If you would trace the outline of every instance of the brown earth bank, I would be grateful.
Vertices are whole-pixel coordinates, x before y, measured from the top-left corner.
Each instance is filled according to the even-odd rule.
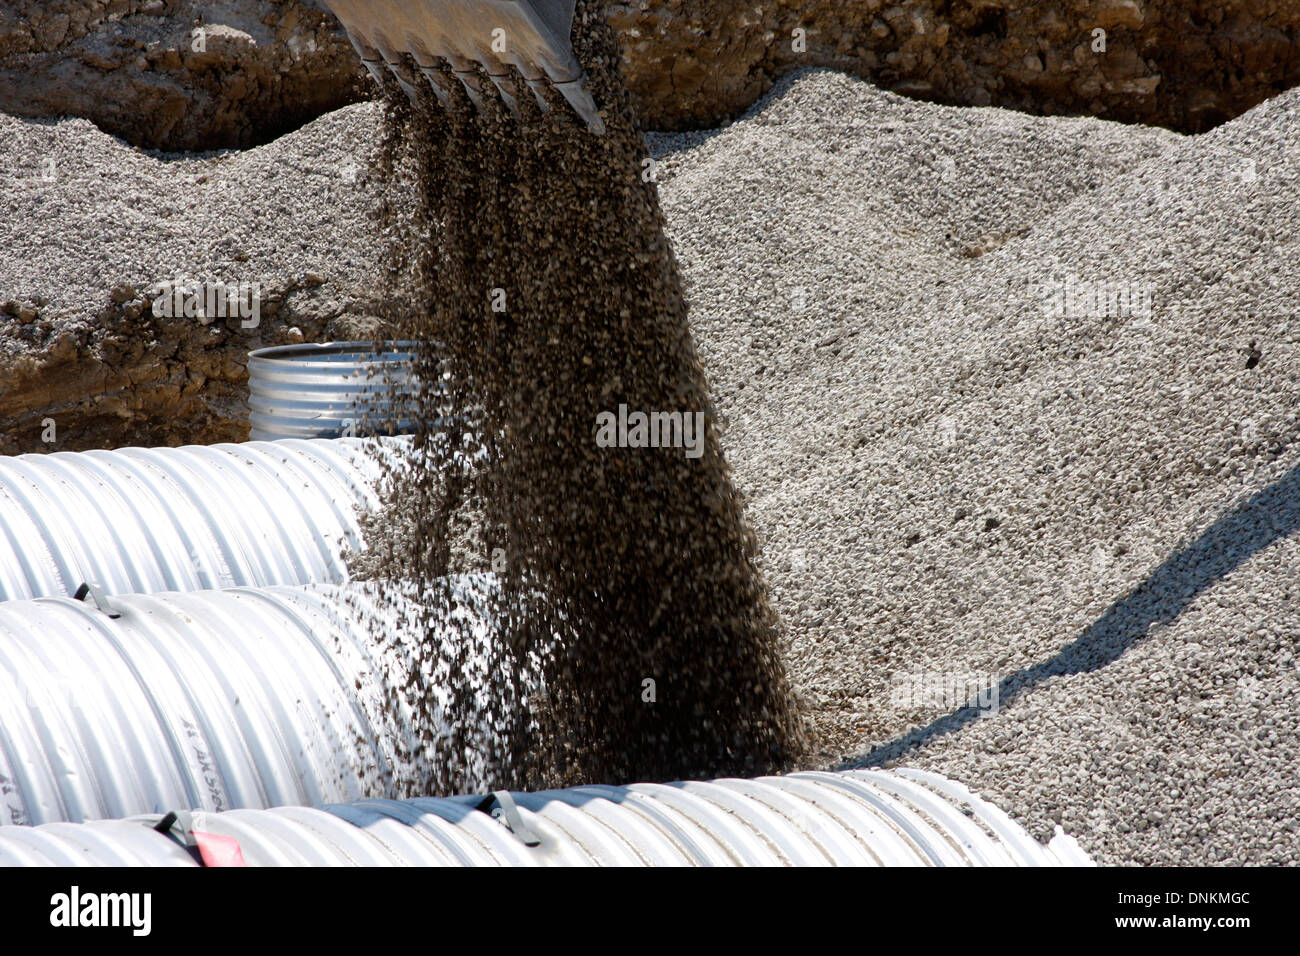
[[[609,16],[623,43],[623,69],[643,120],[652,129],[709,127],[741,113],[792,69],[822,64],[864,77],[899,93],[952,104],[995,105],[1042,114],[1088,114],[1194,132],[1210,128],[1300,81],[1300,57],[1296,52],[1300,5],[1290,0],[880,0],[766,0],[645,0],[609,5]],[[341,31],[322,3],[305,0],[5,0],[0,3],[0,110],[17,116],[82,116],[136,146],[172,150],[196,150],[260,144],[327,111],[375,94]]]
[[[0,3],[0,111],[27,117],[71,116],[88,118],[105,130],[143,148],[190,150],[246,146],[266,141],[369,93],[364,72],[330,12],[310,2],[250,0],[6,0]]]
[[[154,297],[125,283],[115,287],[91,322],[65,311],[56,322],[42,318],[41,298],[0,302],[0,339],[6,339],[0,361],[0,454],[140,446],[169,446],[247,441],[249,432],[247,402],[247,352],[267,346],[364,337],[376,327],[319,311],[319,298],[310,294],[321,278],[309,275],[260,292],[262,331],[244,331],[238,318],[207,322],[186,316],[160,317],[153,314]],[[293,307],[301,299],[307,307]]]
[[[901,94],[957,105],[994,105],[1046,115],[1073,114],[1166,126],[1184,132],[1201,132],[1300,82],[1300,4],[1287,0],[913,0],[897,4],[879,0],[774,0],[756,5],[724,0],[655,0],[611,5],[611,19],[624,37],[624,69],[651,128],[678,129],[712,124],[746,108],[793,68],[820,64],[858,75]]]

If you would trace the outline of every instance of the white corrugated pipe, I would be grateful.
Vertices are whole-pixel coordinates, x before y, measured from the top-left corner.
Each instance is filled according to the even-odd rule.
[[[0,602],[0,824],[28,824],[118,817],[177,808],[214,810],[321,804],[420,791],[427,772],[418,734],[443,730],[439,697],[416,714],[403,694],[422,633],[410,626],[421,619],[389,594],[376,602],[370,588],[355,584],[112,596],[104,609],[68,598]],[[495,584],[489,575],[456,578],[458,602],[443,637],[446,647],[468,646],[465,659],[485,660],[491,633],[485,596]]]
[[[378,443],[353,439],[286,441],[0,457],[0,600],[74,594],[82,582],[94,583],[107,593],[148,593],[225,587],[341,582],[348,576],[341,552],[361,545],[357,512],[377,508]]]
[[[788,776],[615,787],[586,787],[537,793],[396,801],[374,800],[339,806],[196,814],[182,818],[173,838],[154,829],[160,816],[90,823],[0,828],[0,865],[198,865],[196,856],[180,844],[190,830],[236,840],[243,862],[252,866],[299,865],[525,865],[792,865],[1051,866],[1092,864],[1075,841],[1061,832],[1046,846],[1038,843],[1004,813],[957,784],[928,772],[904,770],[793,774]]]

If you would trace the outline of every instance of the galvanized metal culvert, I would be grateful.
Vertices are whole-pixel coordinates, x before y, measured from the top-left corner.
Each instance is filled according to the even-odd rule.
[[[196,856],[153,827],[169,811],[195,811],[186,826],[235,840],[252,865],[1070,865],[1090,862],[1068,836],[1041,846],[1001,812],[951,781],[918,771],[806,773],[777,777],[394,801],[429,773],[421,741],[447,730],[435,680],[432,709],[417,714],[403,697],[423,634],[403,633],[421,614],[367,585],[208,589],[218,585],[344,582],[343,550],[361,544],[356,512],[377,508],[376,482],[406,442],[342,439],[0,458],[0,864],[196,865]],[[472,626],[447,628],[471,642],[456,659],[487,661],[491,575],[459,578],[457,610]],[[466,757],[468,775],[486,774],[484,745]],[[91,603],[63,597],[83,582],[95,582]],[[473,715],[456,713],[460,727],[473,726]],[[468,468],[463,450],[446,459]]]
[[[319,586],[108,597],[103,609],[70,599],[0,602],[0,824],[0,862],[107,864],[193,862],[188,853],[148,827],[168,811],[207,811],[193,827],[237,838],[250,864],[351,864],[1048,865],[1086,861],[1067,838],[1042,847],[1001,812],[951,781],[918,771],[813,773],[749,780],[583,787],[542,793],[392,801],[383,798],[412,790],[432,769],[420,741],[449,729],[444,711],[416,715],[403,695],[423,632],[400,639],[403,619],[420,619],[389,594],[381,600],[371,586]],[[458,578],[457,612],[471,625],[470,651],[455,658],[484,660],[493,635],[488,597],[496,585],[489,575]],[[485,736],[470,748],[481,755],[496,746]],[[456,712],[459,727],[472,726],[473,716]]]
[[[175,808],[216,810],[298,804],[309,806],[420,791],[429,772],[420,734],[444,731],[436,697],[417,713],[404,695],[422,638],[405,623],[419,618],[397,597],[357,584],[112,596],[102,608],[68,598],[0,602],[0,824],[29,824],[120,817]],[[490,575],[457,578],[457,616],[465,627],[449,627],[446,640],[470,641],[462,657],[483,656],[492,632],[483,595],[495,586]],[[456,715],[465,727],[473,715]]]
[[[0,457],[0,601],[73,594],[83,582],[94,583],[108,593],[146,593],[226,587],[341,582],[348,578],[342,551],[363,545],[357,513],[377,509],[382,446],[378,440],[251,442],[250,443]]]
[[[789,776],[611,787],[399,801],[371,800],[337,806],[196,814],[183,820],[185,830],[234,839],[247,865],[420,865],[447,866],[687,865],[1036,866],[1092,865],[1075,841],[1059,833],[1047,846],[1037,843],[1006,815],[957,784],[927,772],[902,770],[793,774]],[[125,820],[0,829],[0,865],[199,865],[173,836],[158,832],[159,814]]]
[[[413,363],[415,342],[348,342],[271,347],[252,352],[248,361],[251,440],[274,440],[288,438],[329,438],[412,433],[413,429],[409,401],[416,391]]]

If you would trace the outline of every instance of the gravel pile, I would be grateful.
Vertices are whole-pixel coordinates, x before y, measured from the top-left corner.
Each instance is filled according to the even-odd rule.
[[[41,434],[47,416],[57,421],[57,450],[246,440],[245,363],[249,350],[272,345],[372,337],[382,294],[373,259],[373,188],[366,175],[380,109],[367,105],[331,114],[260,149],[213,156],[144,154],[106,135],[85,120],[26,120],[0,115],[0,281],[0,453],[50,451]],[[154,290],[179,279],[185,282],[239,284],[259,297],[258,313],[251,322],[154,314]]]
[[[1102,863],[1300,863],[1297,564],[1300,560],[1300,313],[1300,90],[1285,94],[1199,138],[1084,119],[1044,118],[914,103],[829,71],[789,77],[745,118],[718,132],[652,138],[663,207],[691,305],[691,327],[719,416],[720,440],[763,548],[759,562],[787,631],[789,675],[811,711],[815,766],[904,764],[935,769],[972,787],[1045,839],[1057,821]],[[0,200],[19,213],[0,225],[12,255],[0,267],[3,297],[48,294],[55,336],[66,313],[92,318],[119,279],[218,269],[244,279],[310,269],[328,281],[316,291],[342,303],[375,293],[364,234],[374,192],[326,177],[349,150],[362,162],[381,125],[377,107],[350,107],[256,151],[192,163],[140,158],[78,122],[20,127],[87,166],[81,203],[38,208],[16,180],[0,178]],[[1123,291],[1131,307],[1105,310],[1054,292]],[[39,175],[41,152],[7,152],[13,167]],[[196,176],[207,173],[221,213],[196,200]]]
[[[1058,822],[1103,863],[1300,863],[1298,635],[1300,332],[1300,91],[1284,95],[1201,138],[1080,119],[1048,119],[914,103],[837,74],[795,76],[740,122],[711,136],[657,138],[664,208],[687,282],[694,332],[726,426],[723,442],[764,547],[763,567],[790,635],[792,679],[813,710],[822,766],[926,766],[972,786],[1044,838]],[[1099,293],[1130,292],[1127,308],[1077,295],[1090,282]]]
[[[365,293],[375,271],[368,255],[370,242],[367,167],[382,109],[369,103],[336,111],[266,146],[254,150],[204,154],[144,153],[108,136],[84,119],[28,120],[0,114],[0,200],[9,214],[0,218],[0,246],[11,252],[0,261],[0,298],[22,301],[44,296],[41,317],[66,327],[90,323],[120,284],[141,290],[178,277],[261,283],[271,292],[312,273]],[[317,307],[324,314],[337,314],[356,304],[348,297]],[[21,346],[8,336],[0,345],[8,352]]]

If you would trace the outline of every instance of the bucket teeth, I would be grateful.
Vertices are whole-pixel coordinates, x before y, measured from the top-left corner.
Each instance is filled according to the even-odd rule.
[[[489,74],[489,78],[497,90],[512,116],[518,121],[520,117],[519,105],[513,89],[514,82],[512,77],[508,74],[503,75]]]
[[[460,81],[473,105],[481,113],[488,111],[487,103],[492,95],[488,83],[480,73],[472,60],[450,52],[444,52],[444,56],[451,65],[453,75]]]
[[[349,39],[365,67],[375,81],[382,87],[386,82],[385,67],[378,51],[366,43],[349,30],[347,34]]]
[[[517,57],[512,61],[533,93],[541,111],[544,113],[550,109],[551,105],[547,95],[548,90],[553,88],[541,69],[534,63],[522,57]]]
[[[550,109],[551,105],[546,96],[546,92],[549,87],[548,81],[542,79],[526,81],[532,90],[542,112],[544,113]]]
[[[385,68],[393,74],[409,97],[417,98],[418,76],[406,65],[405,54],[411,54],[444,108],[451,103],[451,84],[439,61],[445,60],[477,109],[487,111],[489,99],[498,98],[516,118],[520,116],[512,67],[525,79],[543,110],[549,108],[547,89],[557,90],[595,134],[606,129],[569,41],[576,0],[325,0],[341,21],[368,71],[382,83]]]
[[[597,134],[605,133],[605,127],[601,118],[594,100],[586,88],[583,79],[573,81],[554,84],[556,89],[561,93],[579,115],[585,120],[592,131]]]
[[[434,66],[427,66],[421,65],[421,70],[428,81],[437,99],[444,109],[449,108],[451,101],[451,95],[452,89],[443,71]]]
[[[518,103],[516,98],[514,81],[509,67],[504,64],[494,55],[480,51],[478,59],[483,65],[489,79],[495,87],[513,117],[520,119]]]
[[[412,103],[418,102],[419,95],[418,88],[418,81],[403,60],[401,55],[390,45],[382,42],[377,45],[384,62]]]

